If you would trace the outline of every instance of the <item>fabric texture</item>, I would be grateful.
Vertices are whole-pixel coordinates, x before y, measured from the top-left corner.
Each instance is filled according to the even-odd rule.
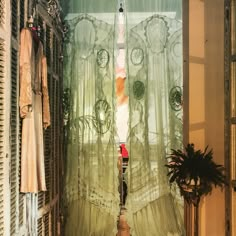
[[[129,152],[129,165],[126,174],[126,181],[128,185],[128,194],[126,204],[127,210],[127,219],[130,226],[132,236],[152,236],[185,235],[183,220],[183,202],[176,187],[170,188],[168,182],[166,163],[168,154],[171,148],[181,148],[182,144],[182,108],[181,104],[182,88],[182,21],[177,18],[176,8],[171,8],[171,4],[167,5],[166,1],[144,1],[140,0],[140,6],[131,1],[127,1],[126,10],[126,18],[127,72],[129,103],[129,130],[127,144],[127,148]],[[137,14],[138,8],[142,11],[142,6],[149,7],[153,10],[144,14]],[[174,2],[181,4],[181,1]]]
[[[50,124],[49,100],[47,86],[47,65],[45,56],[43,54],[43,47],[41,42],[35,42],[33,38],[31,30],[25,28],[21,30],[20,61],[20,96],[19,101],[20,111],[20,115],[22,119],[22,139],[21,162],[21,184],[20,191],[25,192],[36,193],[40,191],[46,191],[44,160],[43,126],[46,129]]]
[[[27,231],[27,235],[33,236],[37,236],[38,234],[37,230],[38,230],[37,224],[38,214],[38,194],[32,193],[26,193],[26,221]]]
[[[114,39],[115,35],[114,22],[115,14],[111,14],[111,18],[112,24],[108,24],[107,19],[99,19],[102,15],[84,14],[79,14],[67,20],[69,31],[65,46],[64,61],[64,75],[65,83],[64,88],[69,98],[65,107],[68,111],[66,124],[66,161],[65,159],[66,173],[64,194],[65,204],[65,235],[76,236],[84,235],[103,236],[108,236],[115,235],[117,229],[116,224],[119,211],[118,179],[117,156],[118,152],[115,140],[116,135],[114,117],[115,112],[114,95]]]
[[[130,0],[123,3],[125,19],[119,30],[125,34],[124,38],[119,38],[116,12],[119,6],[115,1],[112,12],[106,8],[107,1],[102,1],[92,4],[92,1],[80,0],[82,1],[72,1],[73,13],[67,16],[67,24],[68,30],[64,50],[64,75],[66,140],[66,173],[64,197],[65,201],[65,235],[83,236],[109,236],[117,234],[117,218],[119,214],[118,173],[121,163],[117,149],[120,141],[125,142],[129,156],[129,161],[124,176],[127,187],[128,194],[125,204],[126,211],[120,222],[124,227],[118,234],[137,236],[180,236],[185,235],[183,219],[183,202],[176,187],[170,188],[165,165],[167,161],[166,157],[171,148],[182,148],[182,43],[181,0],[138,0]],[[117,44],[123,45],[123,50],[119,54],[125,61],[117,64],[118,50]],[[120,111],[127,112],[123,118]],[[108,1],[110,10],[113,1]],[[124,121],[123,132],[120,132]],[[75,9],[79,9],[76,15]]]

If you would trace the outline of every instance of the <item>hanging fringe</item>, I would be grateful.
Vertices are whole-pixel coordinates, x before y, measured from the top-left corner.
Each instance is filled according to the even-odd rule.
[[[38,211],[37,207],[38,199],[38,194],[32,193],[27,193],[26,196],[26,221],[28,236],[37,236],[37,215]]]

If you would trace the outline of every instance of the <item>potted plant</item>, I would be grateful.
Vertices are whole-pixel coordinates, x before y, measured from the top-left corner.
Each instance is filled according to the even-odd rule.
[[[194,216],[195,224],[194,235],[197,236],[198,234],[198,209],[200,200],[203,195],[211,194],[213,187],[219,187],[223,188],[226,183],[226,178],[224,174],[224,166],[216,164],[213,160],[213,153],[212,148],[209,152],[207,146],[204,151],[199,150],[195,150],[194,144],[187,144],[183,151],[179,149],[171,149],[171,153],[168,157],[168,164],[164,166],[167,166],[169,170],[167,175],[169,176],[169,183],[171,184],[175,182],[179,188],[181,194],[188,203],[194,205]]]

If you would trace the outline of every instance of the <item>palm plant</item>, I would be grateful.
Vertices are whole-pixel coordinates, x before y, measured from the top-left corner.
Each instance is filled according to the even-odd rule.
[[[175,182],[178,186],[181,194],[184,198],[189,204],[193,204],[195,211],[195,236],[199,235],[198,234],[198,209],[200,200],[203,195],[211,194],[213,187],[219,187],[223,188],[226,183],[226,179],[224,173],[224,166],[216,164],[213,160],[213,153],[212,148],[209,152],[207,146],[204,151],[199,150],[195,150],[194,144],[187,144],[183,151],[179,149],[171,149],[172,153],[168,157],[168,164],[165,166],[169,168],[168,177],[169,175],[169,183],[171,184]]]

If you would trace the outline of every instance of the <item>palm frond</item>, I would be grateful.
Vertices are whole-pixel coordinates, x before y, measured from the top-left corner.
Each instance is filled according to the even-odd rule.
[[[213,149],[208,150],[208,146],[203,150],[195,150],[194,144],[187,144],[183,151],[179,149],[171,149],[171,154],[167,158],[169,163],[165,165],[170,171],[166,174],[169,178],[169,183],[171,184],[174,182],[176,182],[180,189],[181,193],[187,201],[191,201],[195,195],[199,198],[203,195],[206,195],[212,192],[213,187],[219,187],[223,188],[227,184],[225,175],[224,174],[225,169],[222,165],[216,164],[213,160]]]

